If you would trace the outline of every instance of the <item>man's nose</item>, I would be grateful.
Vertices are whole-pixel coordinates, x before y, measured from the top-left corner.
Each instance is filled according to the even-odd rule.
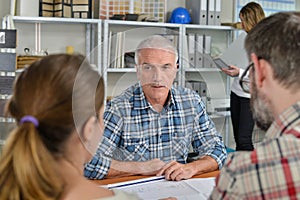
[[[159,81],[161,76],[161,73],[159,68],[157,67],[155,67],[153,71],[152,77],[154,81]]]

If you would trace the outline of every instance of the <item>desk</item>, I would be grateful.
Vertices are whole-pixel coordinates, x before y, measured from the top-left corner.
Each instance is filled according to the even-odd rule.
[[[100,180],[93,180],[102,185],[104,185],[116,183],[127,181],[139,179],[144,178],[150,177],[151,176],[135,175],[133,176],[122,177],[116,178],[111,178]],[[219,171],[212,171],[214,172],[203,173],[205,174],[197,175],[196,175],[191,178],[202,178],[215,177],[221,172]]]

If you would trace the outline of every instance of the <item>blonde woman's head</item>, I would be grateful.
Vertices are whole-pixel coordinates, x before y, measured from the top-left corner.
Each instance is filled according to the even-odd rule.
[[[265,18],[265,15],[263,10],[259,3],[251,2],[247,4],[240,10],[239,17],[240,17],[243,29],[248,33],[255,25],[263,19]]]

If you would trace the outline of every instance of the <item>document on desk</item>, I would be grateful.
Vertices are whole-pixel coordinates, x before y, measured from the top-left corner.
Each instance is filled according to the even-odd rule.
[[[165,177],[159,177],[155,176],[155,177],[140,179],[132,181],[123,182],[115,184],[110,184],[105,187],[112,189],[117,189],[131,193],[137,194],[141,199],[146,200],[154,200],[170,197],[175,197],[179,200],[195,200],[193,199],[201,200],[207,199],[212,191],[215,184],[215,177],[209,178],[195,178],[186,180],[178,181],[168,181],[163,178]]]

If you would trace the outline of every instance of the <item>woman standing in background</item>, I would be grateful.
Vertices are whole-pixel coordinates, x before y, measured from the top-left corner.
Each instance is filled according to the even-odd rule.
[[[230,65],[229,69],[222,68],[223,72],[232,77],[235,77],[231,88],[230,103],[231,118],[233,127],[234,138],[236,143],[236,151],[245,150],[249,151],[253,150],[252,135],[253,130],[254,126],[254,121],[250,109],[250,94],[244,92],[239,84],[239,78],[245,70],[236,66]],[[254,2],[250,2],[243,7],[240,11],[239,16],[241,21],[242,27],[247,33],[260,21],[266,17],[262,8],[259,4]]]

